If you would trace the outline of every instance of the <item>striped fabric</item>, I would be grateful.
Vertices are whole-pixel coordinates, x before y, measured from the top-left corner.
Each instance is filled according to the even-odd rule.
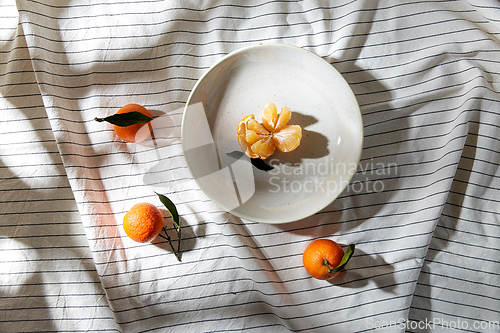
[[[429,332],[433,331],[500,332],[500,168],[500,6],[498,1],[306,1],[260,0],[237,3],[230,1],[108,1],[6,0],[1,2],[0,51],[0,159],[0,247],[1,253],[0,332],[387,332]],[[187,170],[181,148],[180,127],[184,104],[197,80],[213,64],[229,52],[260,43],[283,43],[302,47],[326,59],[343,75],[357,97],[364,123],[364,147],[358,169],[350,185],[334,203],[308,219],[281,225],[269,225],[242,220],[223,211],[200,190]],[[123,215],[133,204],[144,200],[162,207],[154,191],[167,195],[177,205],[183,224],[182,262],[177,261],[164,240],[158,239],[151,244],[138,244],[126,237],[121,226]],[[302,267],[302,251],[315,238],[329,238],[341,244],[357,244],[346,270],[330,282],[315,280]],[[156,143],[128,144],[116,138],[110,126],[93,120],[113,113],[129,102],[143,105],[153,112]],[[166,219],[169,231],[173,231],[170,219]]]
[[[29,51],[15,5],[3,4],[1,12],[0,43],[0,139],[0,299],[1,307],[0,332],[38,332],[119,331],[99,280],[78,211],[47,115],[30,59]]]

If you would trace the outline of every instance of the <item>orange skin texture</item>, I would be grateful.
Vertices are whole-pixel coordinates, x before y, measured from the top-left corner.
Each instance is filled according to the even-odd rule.
[[[155,239],[162,230],[164,223],[164,219],[160,211],[156,206],[146,202],[142,202],[134,205],[125,215],[123,219],[123,228],[128,237],[137,242],[142,243],[150,242]]]
[[[141,142],[147,139],[152,131],[152,127],[150,122],[146,123],[138,124],[122,127],[113,124],[113,128],[117,136],[126,142],[135,143]],[[136,104],[127,104],[118,110],[117,114],[133,112],[136,111],[141,113],[152,118],[151,113],[147,109],[140,105]]]
[[[323,280],[328,280],[333,278],[341,272],[333,273],[329,273],[327,268],[324,264],[325,259],[328,261],[330,269],[333,269],[339,265],[342,259],[344,252],[340,245],[333,241],[328,239],[318,239],[309,244],[306,248],[303,254],[303,264],[307,272],[316,279]]]

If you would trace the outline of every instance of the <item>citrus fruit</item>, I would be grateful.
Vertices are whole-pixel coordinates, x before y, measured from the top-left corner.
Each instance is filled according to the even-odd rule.
[[[266,159],[274,153],[275,149],[285,152],[290,152],[297,148],[300,144],[302,136],[302,128],[298,125],[286,125],[291,117],[291,112],[288,107],[284,106],[278,116],[276,105],[270,102],[265,108],[262,116],[263,124],[257,122],[253,114],[245,117],[239,122],[237,132],[240,146],[247,156],[254,158]]]
[[[146,123],[141,123],[135,124],[128,126],[123,126],[113,125],[113,129],[118,137],[127,142],[134,143],[141,142],[147,139],[152,131],[152,127],[150,122]],[[136,111],[141,113],[151,118],[153,117],[150,112],[144,107],[140,105],[136,104],[127,104],[118,110],[116,114],[128,113]]]
[[[309,244],[306,248],[303,254],[303,264],[307,272],[316,279],[325,280],[331,279],[341,272],[332,273],[331,271],[339,265],[344,255],[344,252],[340,245],[333,241],[328,239],[318,239]]]
[[[134,205],[125,215],[123,219],[123,228],[128,237],[137,242],[149,242],[156,238],[163,228],[164,223],[164,219],[159,209],[153,204],[142,202]]]

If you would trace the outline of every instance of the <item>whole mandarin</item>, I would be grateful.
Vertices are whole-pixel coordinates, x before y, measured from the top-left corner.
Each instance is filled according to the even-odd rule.
[[[333,273],[329,272],[329,270],[335,269],[340,263],[344,255],[344,252],[340,245],[333,241],[328,239],[318,239],[309,244],[306,248],[303,254],[303,264],[307,272],[316,279],[327,280],[336,276],[341,272]]]
[[[141,142],[147,139],[152,131],[152,126],[150,122],[146,123],[142,123],[128,126],[121,126],[113,125],[113,128],[117,136],[126,142],[135,143]],[[141,113],[151,118],[152,118],[151,113],[144,107],[140,105],[136,104],[127,104],[118,110],[117,114],[127,113],[136,111]]]
[[[153,204],[142,202],[134,205],[125,215],[123,219],[123,228],[128,237],[137,242],[143,243],[153,241],[162,230],[164,225],[164,219],[159,209]]]

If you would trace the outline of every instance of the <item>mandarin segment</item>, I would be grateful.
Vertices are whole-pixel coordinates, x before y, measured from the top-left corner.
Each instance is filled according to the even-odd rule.
[[[275,104],[274,103],[270,103],[265,107],[262,118],[264,127],[270,132],[274,132],[278,117],[277,114],[277,109]]]
[[[268,135],[269,133],[269,132],[263,125],[259,123],[253,118],[251,119],[249,119],[247,123],[248,127],[248,129],[257,133],[261,135]]]
[[[239,124],[237,132],[238,136],[238,140],[241,148],[245,153],[247,155],[251,158],[260,158],[257,154],[250,150],[250,148],[251,144],[248,143],[247,138],[247,124],[249,120],[254,119],[254,115],[249,115],[242,119]]]
[[[246,133],[245,138],[246,142],[250,145],[252,145],[256,142],[265,138],[267,136],[260,134],[256,133],[255,131],[249,130]]]
[[[284,106],[282,108],[278,118],[276,126],[275,131],[279,132],[284,127],[285,127],[288,122],[291,118],[291,112],[288,107]]]
[[[302,131],[300,126],[296,125],[288,125],[278,132],[279,133],[274,134],[273,139],[277,149],[283,152],[288,152],[292,151],[298,147],[300,143],[302,136]]]
[[[275,145],[273,140],[271,137],[267,137],[254,143],[250,148],[253,152],[258,152],[259,158],[264,159],[266,159],[274,153],[275,149]]]
[[[248,144],[252,145],[258,141],[261,140],[265,139],[269,136],[269,132],[259,123],[254,119],[250,119],[247,123],[246,137],[245,138]]]
[[[300,144],[302,137],[302,128],[298,125],[286,125],[291,118],[291,112],[287,106],[282,107],[280,114],[278,116],[275,104],[270,103],[265,107],[262,118],[263,122],[262,125],[256,121],[254,115],[250,115],[245,117],[239,122],[237,131],[239,144],[243,151],[251,158],[255,158],[266,159],[274,153],[275,149],[285,152],[289,152],[297,148]]]

